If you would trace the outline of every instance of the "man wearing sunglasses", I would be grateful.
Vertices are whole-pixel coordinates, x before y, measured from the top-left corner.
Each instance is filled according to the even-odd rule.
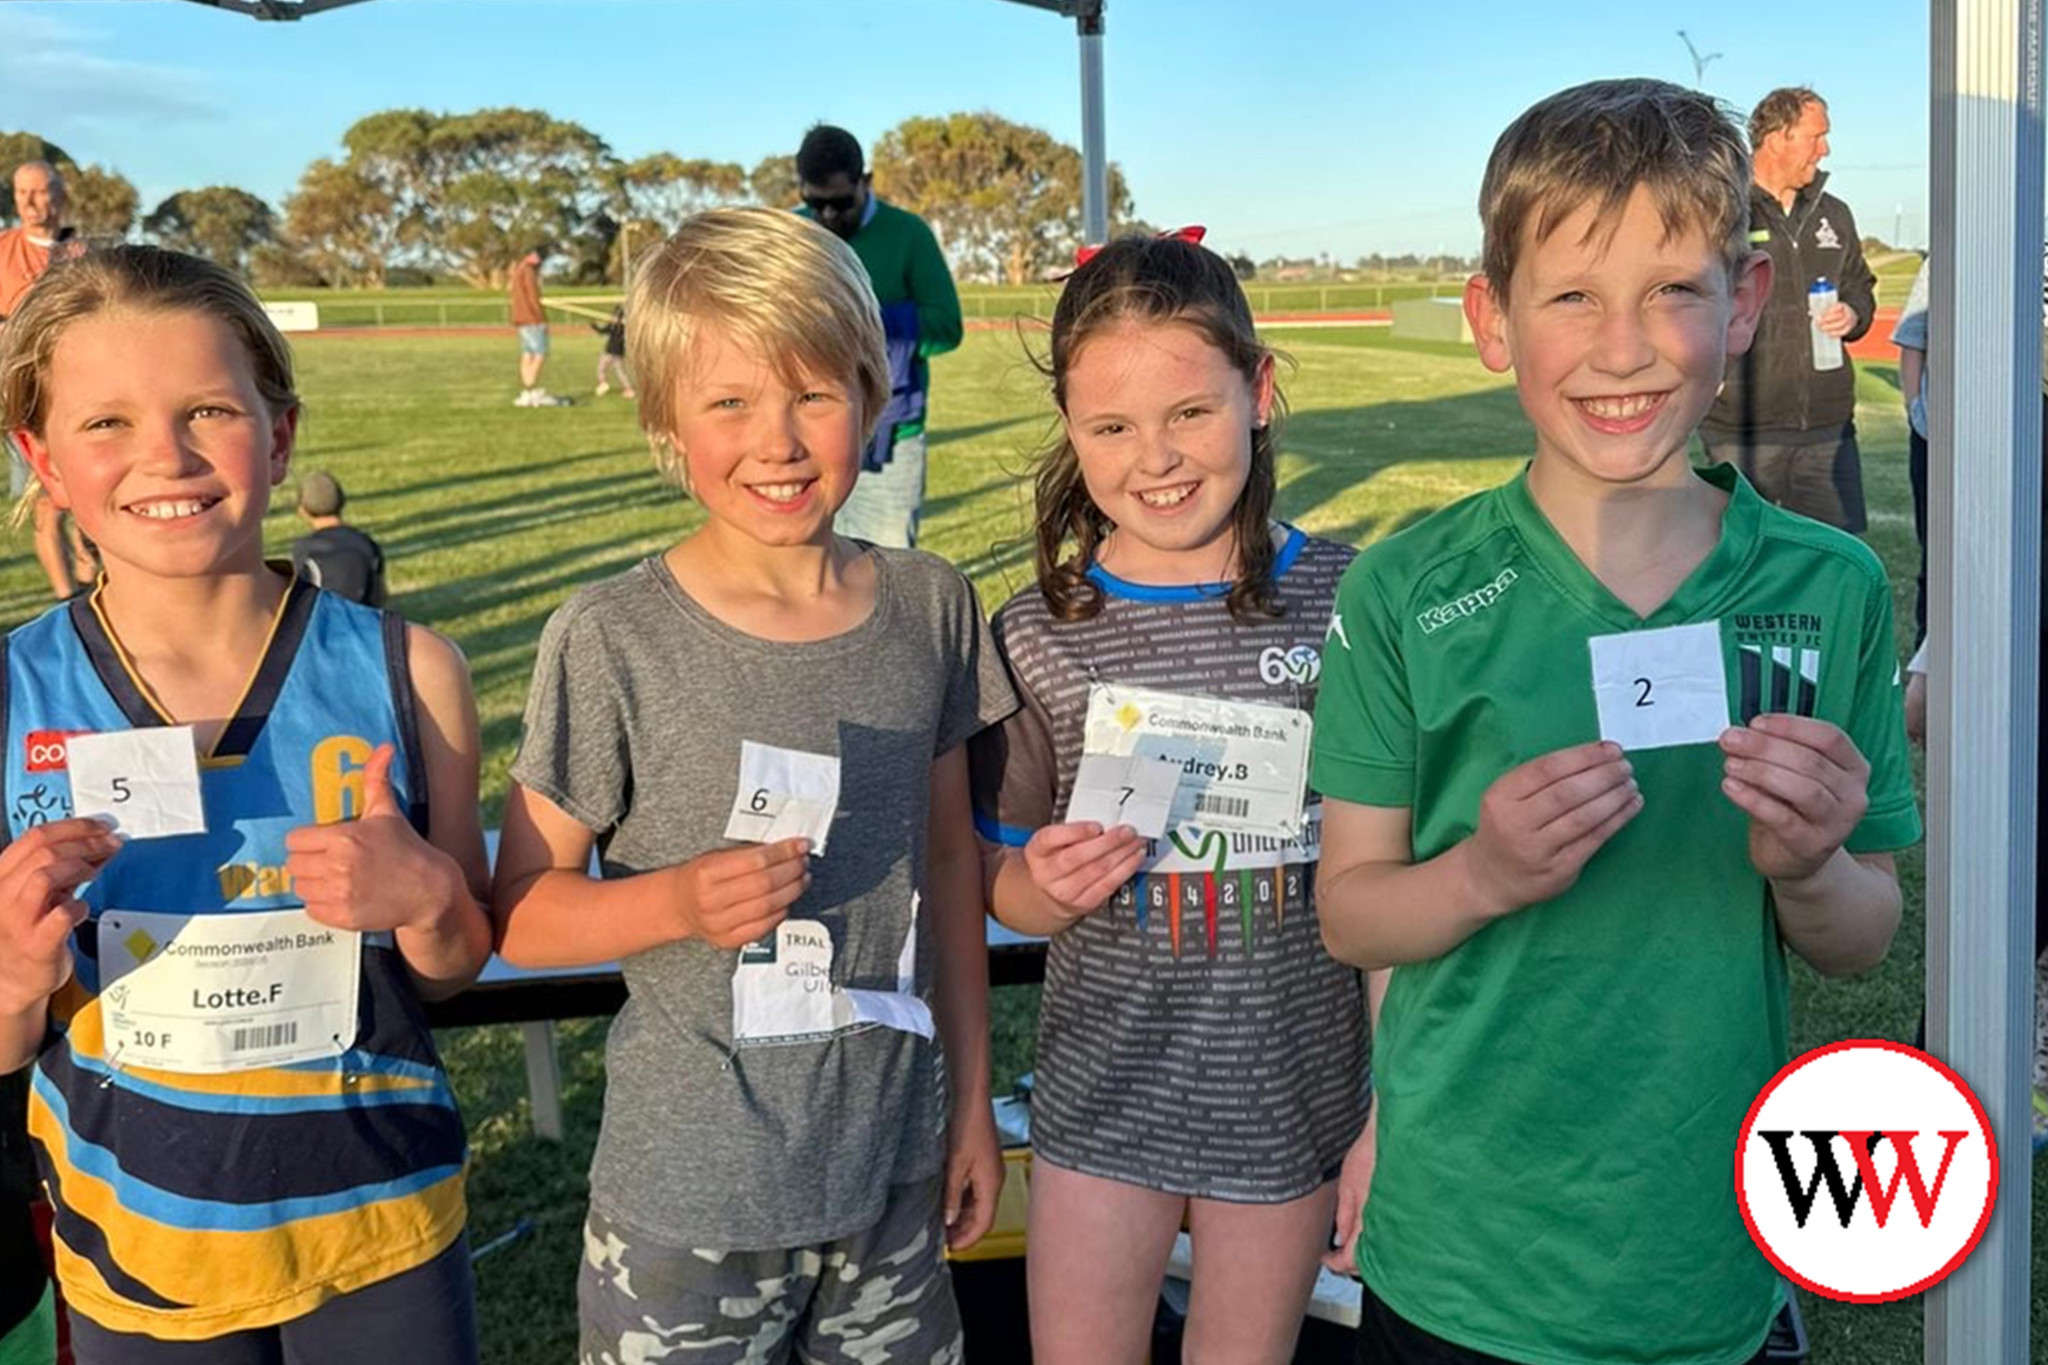
[[[893,547],[914,546],[926,478],[925,421],[929,357],[957,348],[963,333],[961,308],[950,270],[929,226],[919,216],[885,202],[873,193],[859,142],[845,130],[821,123],[808,130],[794,159],[803,203],[798,209],[847,242],[865,265],[882,311],[890,358],[892,391],[850,497],[835,519],[835,531],[851,537]]]

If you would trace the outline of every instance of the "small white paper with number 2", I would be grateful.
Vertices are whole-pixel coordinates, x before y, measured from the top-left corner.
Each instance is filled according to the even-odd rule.
[[[110,816],[118,833],[131,839],[206,833],[193,729],[189,726],[144,728],[74,736],[67,743],[67,764],[76,816]]]
[[[1702,623],[1593,637],[1589,640],[1593,681],[1601,738],[1633,750],[1715,742],[1731,722],[1719,622]]]
[[[725,838],[766,844],[800,836],[811,840],[810,855],[822,857],[838,804],[841,768],[840,759],[743,740],[736,797],[725,833]]]

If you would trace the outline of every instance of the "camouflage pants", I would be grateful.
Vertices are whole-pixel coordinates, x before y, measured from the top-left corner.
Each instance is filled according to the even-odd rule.
[[[831,1242],[785,1250],[728,1252],[678,1249],[649,1244],[592,1209],[585,1228],[586,1251],[578,1282],[581,1365],[784,1365],[961,1365],[961,1323],[945,1261],[938,1179],[893,1188],[880,1220],[868,1229]]]

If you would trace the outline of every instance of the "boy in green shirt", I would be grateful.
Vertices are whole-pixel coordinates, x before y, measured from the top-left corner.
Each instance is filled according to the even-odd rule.
[[[1366,549],[1345,577],[1325,653],[1312,784],[1326,799],[1318,910],[1331,952],[1375,973],[1378,1146],[1356,1259],[1366,1284],[1360,1360],[1458,1365],[1497,1360],[1573,1365],[1653,1359],[1722,1365],[1758,1359],[1781,1296],[1777,1276],[1748,1238],[1733,1195],[1732,1159],[1746,1108],[1788,1056],[1787,946],[1825,974],[1859,973],[1882,961],[1901,915],[1891,851],[1919,839],[1898,688],[1890,586],[1875,555],[1851,536],[1770,506],[1728,469],[1693,469],[1687,443],[1717,391],[1726,357],[1748,346],[1770,286],[1770,262],[1746,246],[1749,164],[1740,133],[1709,97],[1659,82],[1630,79],[1568,89],[1527,110],[1496,143],[1481,195],[1486,271],[1467,287],[1466,308],[1483,362],[1510,371],[1538,439],[1525,473]]]

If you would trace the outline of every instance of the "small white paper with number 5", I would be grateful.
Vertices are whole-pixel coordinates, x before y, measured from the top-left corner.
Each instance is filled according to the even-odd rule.
[[[119,834],[131,839],[206,833],[194,734],[191,726],[153,727],[75,736],[67,742],[67,764],[76,816],[109,816]]]
[[[823,856],[838,803],[841,769],[840,759],[743,740],[736,796],[724,837],[748,842],[769,843],[795,837],[808,837],[812,856]]]
[[[1144,838],[1156,840],[1164,836],[1183,769],[1174,761],[1135,755],[1082,754],[1065,817],[1067,822],[1094,821],[1106,830],[1117,825],[1128,825]]]
[[[1593,637],[1589,640],[1593,683],[1601,737],[1632,750],[1715,742],[1731,722],[1719,622],[1702,623]]]

